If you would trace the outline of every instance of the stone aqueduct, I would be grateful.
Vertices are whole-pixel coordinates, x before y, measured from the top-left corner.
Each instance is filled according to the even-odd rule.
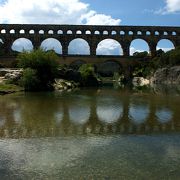
[[[173,43],[175,48],[180,45],[180,27],[151,26],[108,26],[74,25],[51,25],[29,24],[0,24],[0,38],[3,43],[1,48],[4,50],[5,54],[10,56],[12,51],[11,47],[14,41],[20,38],[26,38],[32,42],[34,49],[40,47],[41,43],[45,40],[49,38],[53,38],[57,40],[61,43],[62,47],[62,56],[68,56],[68,47],[71,41],[75,39],[80,38],[84,40],[89,44],[90,50],[90,56],[96,56],[96,51],[98,44],[102,41],[106,39],[110,39],[115,40],[120,43],[122,48],[124,57],[128,57],[130,54],[130,45],[133,40],[137,39],[141,39],[146,41],[149,46],[150,52],[153,57],[156,52],[156,48],[157,44],[160,40],[165,39],[169,40]]]

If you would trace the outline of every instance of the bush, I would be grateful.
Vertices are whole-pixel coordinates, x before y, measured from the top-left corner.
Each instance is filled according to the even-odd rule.
[[[30,68],[30,69],[34,70],[35,73],[30,72],[30,70],[28,70],[28,75],[27,77],[29,78],[30,82],[33,78],[38,79],[38,83],[39,83],[38,89],[36,87],[35,90],[49,90],[52,89],[53,86],[52,85],[57,74],[58,70],[58,60],[57,62],[58,57],[55,53],[54,51],[50,51],[46,52],[40,49],[30,52],[24,52],[20,54],[19,55],[17,59],[18,59],[18,67],[20,67],[24,69]],[[32,73],[33,77],[32,79],[30,78],[30,74]]]
[[[142,52],[137,52],[133,53],[133,55],[134,57],[143,58],[148,56],[148,52],[146,51]]]
[[[23,71],[23,75],[20,82],[24,87],[26,91],[35,91],[41,88],[39,86],[40,84],[40,82],[37,76],[37,74],[36,70],[29,68],[28,68]]]
[[[95,70],[93,65],[89,64],[83,64],[79,69],[78,71],[80,72],[83,80],[85,80],[90,76],[95,76]]]

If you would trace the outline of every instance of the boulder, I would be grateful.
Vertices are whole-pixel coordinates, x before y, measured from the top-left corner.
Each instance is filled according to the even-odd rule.
[[[142,77],[134,77],[132,81],[133,85],[136,86],[142,86],[149,85],[150,84],[150,80],[146,79]]]
[[[159,69],[155,72],[153,76],[150,80],[152,84],[180,84],[180,66],[176,66],[172,67],[168,68],[169,67]]]

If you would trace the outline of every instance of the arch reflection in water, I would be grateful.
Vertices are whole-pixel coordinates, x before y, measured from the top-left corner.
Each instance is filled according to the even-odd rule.
[[[0,127],[4,126],[5,122],[5,118],[1,116],[0,117]]]
[[[17,124],[20,124],[22,121],[21,115],[21,111],[18,109],[17,109],[13,112],[14,120]]]
[[[145,122],[147,119],[150,112],[149,107],[150,106],[144,105],[140,105],[130,104],[129,114],[128,116],[133,122],[137,124],[141,124]]]
[[[77,100],[73,102],[72,102],[70,106],[69,107],[69,113],[70,121],[76,124],[81,125],[85,124],[89,119],[90,115],[90,106],[88,102],[84,100]]]
[[[162,123],[166,123],[172,120],[173,114],[171,110],[167,108],[162,108],[164,109],[160,109],[156,111],[156,116],[158,121]]]
[[[119,119],[120,118],[122,117],[123,113],[123,107],[121,103],[122,102],[118,102],[120,101],[115,99],[116,98],[111,97],[107,98],[103,97],[102,98],[99,97],[98,101],[97,99],[97,115],[99,120],[106,123],[111,123],[109,124],[117,122]]]
[[[54,117],[56,122],[56,124],[60,124],[63,119],[63,112],[61,108],[60,110],[54,113]]]

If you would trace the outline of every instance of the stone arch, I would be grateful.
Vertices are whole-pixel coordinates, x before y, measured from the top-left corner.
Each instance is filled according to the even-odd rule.
[[[16,39],[13,43],[11,47],[12,50],[18,52],[28,51],[32,51],[33,49],[33,45],[31,41],[29,39],[25,38],[18,38],[20,39]]]
[[[81,65],[86,64],[86,62],[82,60],[77,60],[73,61],[70,65],[71,68],[75,70],[78,70],[80,66],[83,66]]]
[[[42,40],[41,47],[42,48],[47,51],[49,50],[53,50],[58,54],[62,54],[62,45],[61,44],[57,39],[53,38],[49,38],[45,39],[43,42]]]
[[[103,33],[103,35],[108,35],[110,33],[106,30],[104,30]]]
[[[91,31],[89,30],[87,30],[86,29],[85,34],[91,34]]]
[[[111,35],[117,35],[117,33],[114,29],[111,33]]]
[[[82,31],[81,30],[77,30],[76,33],[76,34],[80,35],[78,34],[82,34]]]
[[[133,35],[133,31],[129,31],[129,35]]]
[[[11,34],[15,34],[15,30],[13,29],[12,29],[8,32]]]
[[[120,31],[120,35],[125,35],[125,31]]]
[[[71,30],[67,30],[67,34],[73,34]]]
[[[123,55],[123,50],[121,44],[117,41],[113,39],[105,39],[100,42],[99,43],[97,46],[96,53],[96,55]]]
[[[146,31],[146,35],[151,35],[151,32],[150,31]]]
[[[174,36],[178,35],[177,34],[176,31],[173,31],[172,34]]]
[[[96,35],[100,35],[100,31],[97,30],[93,33]]]
[[[142,31],[137,31],[137,35],[142,35]]]
[[[149,53],[150,52],[150,48],[148,43],[146,43],[148,42],[142,39],[138,39],[140,38],[136,39],[135,39],[131,41],[130,48],[129,47],[130,52],[130,56],[131,56],[136,52],[142,52],[147,51]]]
[[[39,30],[39,34],[44,34],[44,30]]]
[[[35,34],[35,31],[33,30],[29,30],[29,34]]]
[[[154,34],[155,36],[159,36],[160,34],[160,32],[159,31],[155,31]]]
[[[76,55],[80,54],[78,55],[90,55],[90,47],[87,41],[81,38],[75,38],[77,39],[73,39],[69,44],[68,49],[68,54],[69,54],[73,55],[72,54]]]
[[[166,32],[165,30],[163,33],[164,36],[167,36],[168,34],[167,30]]]
[[[1,34],[6,34],[6,30],[4,29],[2,29],[1,32]]]
[[[170,50],[175,48],[175,45],[171,40],[167,39],[163,39],[159,40],[157,44],[156,49],[157,50],[161,49],[166,52]]]
[[[59,30],[58,29],[57,34],[63,34],[63,31],[61,30]]]
[[[113,77],[115,72],[116,73],[122,74],[123,70],[123,69],[122,65],[118,62],[114,60],[108,60],[104,62],[97,65],[96,64],[98,74],[99,74],[103,77]]]
[[[54,34],[54,31],[52,30],[50,30],[49,29],[48,34]]]
[[[23,29],[22,29],[18,32],[21,34],[25,34],[25,30]]]

